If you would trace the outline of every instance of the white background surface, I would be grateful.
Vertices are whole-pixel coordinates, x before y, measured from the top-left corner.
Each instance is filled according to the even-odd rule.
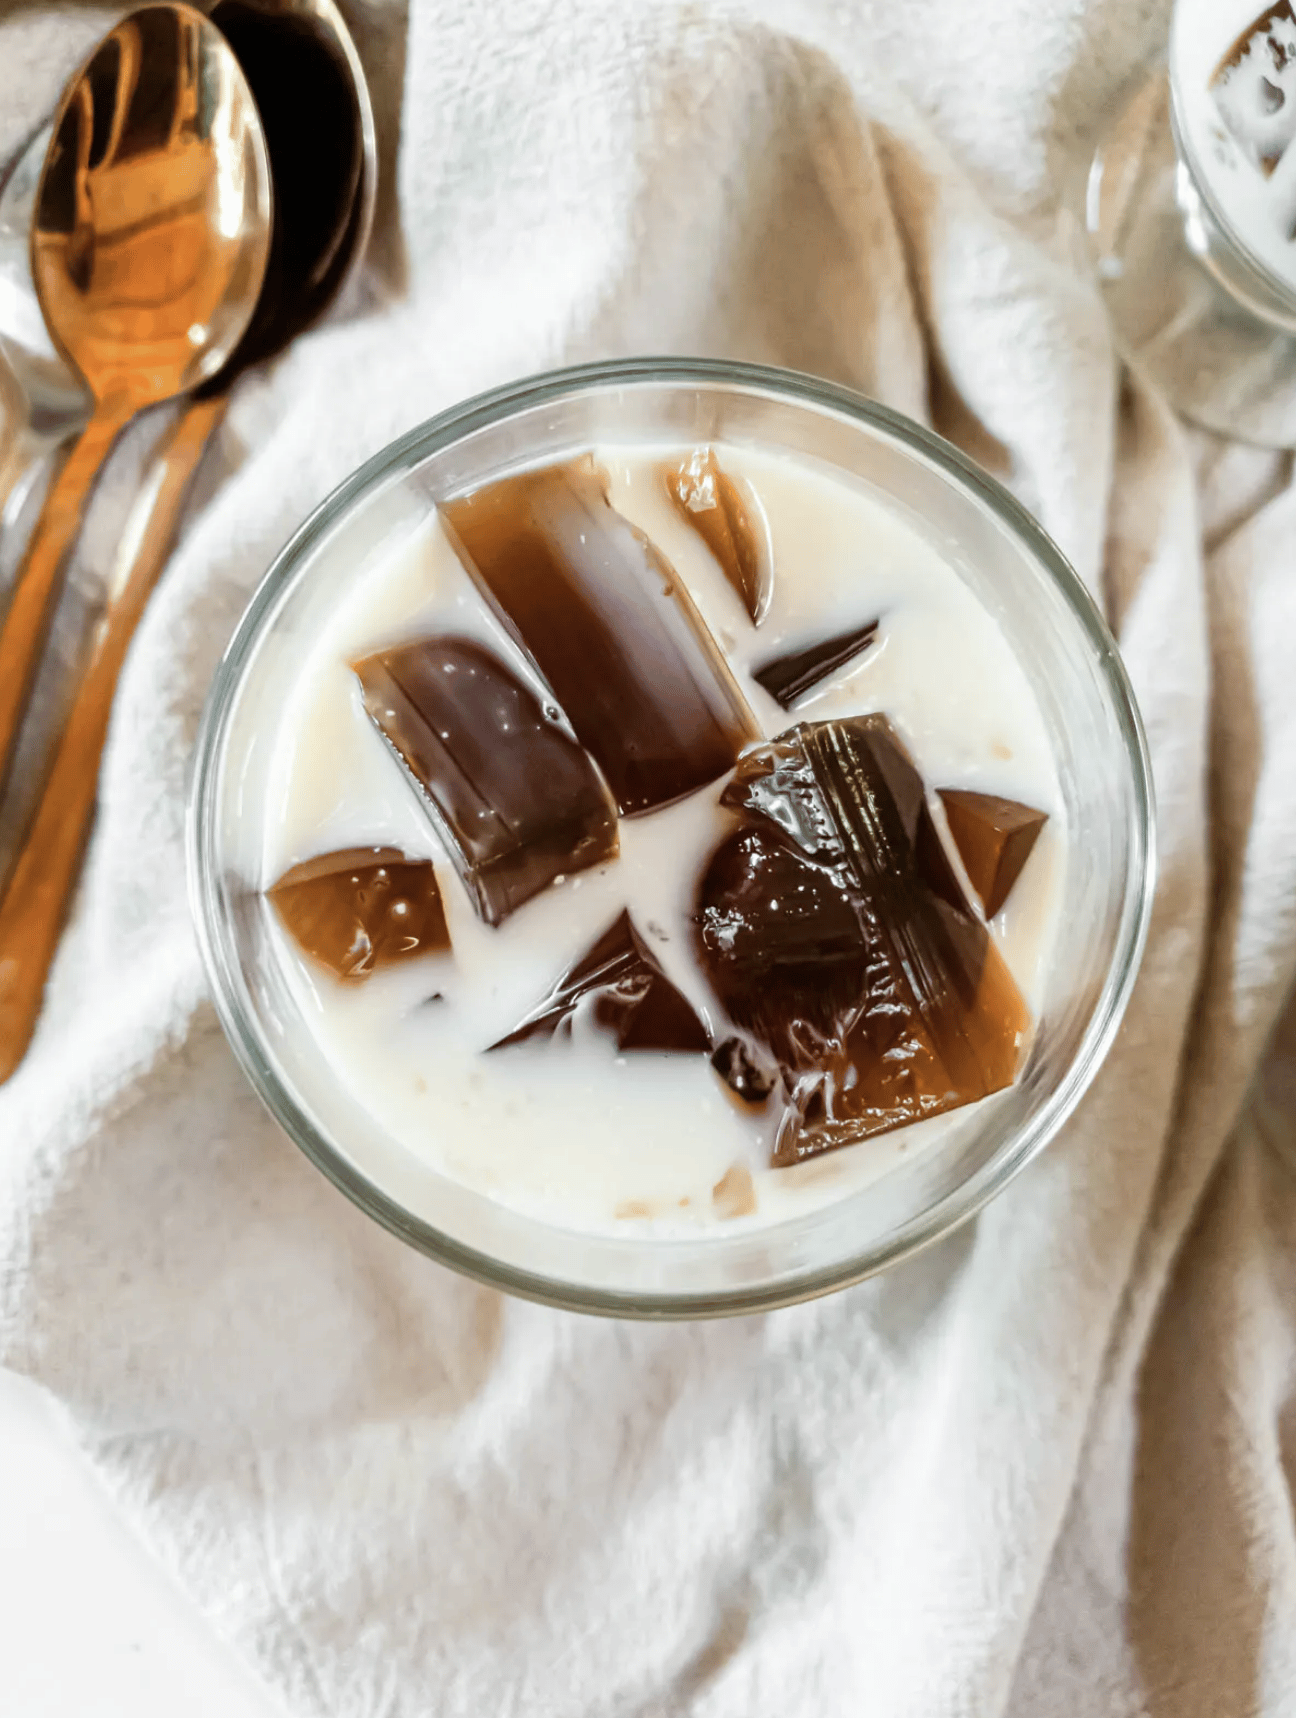
[[[282,1710],[232,1652],[217,1640],[155,1560],[131,1535],[73,1445],[55,1408],[28,1382],[0,1370],[0,1709],[7,1718],[282,1718]]]

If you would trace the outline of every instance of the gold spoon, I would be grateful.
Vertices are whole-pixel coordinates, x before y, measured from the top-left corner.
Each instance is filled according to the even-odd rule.
[[[46,632],[59,569],[79,526],[90,488],[120,430],[141,409],[192,388],[221,368],[251,320],[265,272],[272,226],[268,156],[257,110],[236,58],[218,30],[185,4],[141,8],[113,29],[72,81],[60,105],[36,203],[31,242],[32,278],[52,339],[94,396],[92,415],[53,485],[19,571],[0,637],[0,779],[2,783]]]
[[[88,493],[117,435],[137,411],[201,384],[221,368],[246,332],[257,303],[270,250],[272,200],[268,156],[261,123],[245,77],[220,31],[186,4],[143,7],[116,25],[72,81],[60,105],[36,203],[31,246],[32,276],[52,338],[95,398],[91,417],[54,482],[20,569],[0,634],[0,780],[7,766],[50,618],[60,567],[79,526]],[[26,928],[12,919],[0,961],[0,1079],[20,1061],[39,1003],[48,957],[32,963]]]
[[[373,117],[360,60],[333,0],[221,0],[211,15],[230,41],[248,78],[264,122],[275,189],[275,218],[269,265],[253,319],[220,373],[198,389],[150,466],[145,490],[133,511],[86,669],[0,907],[0,1082],[7,1078],[24,1054],[39,1014],[44,984],[75,884],[96,798],[98,771],[120,668],[138,620],[166,562],[187,489],[227,402],[229,387],[248,365],[273,355],[313,322],[342,289],[363,255],[372,219],[377,173]]]

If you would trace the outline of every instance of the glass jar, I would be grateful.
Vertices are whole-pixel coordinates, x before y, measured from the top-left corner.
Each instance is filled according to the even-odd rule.
[[[814,378],[733,363],[645,359],[584,367],[524,381],[460,405],[406,435],[358,471],[317,510],[278,557],[248,607],[217,672],[198,738],[189,821],[190,884],[199,937],[219,1017],[246,1074],[288,1136],[367,1214],[431,1257],[508,1291],[580,1310],[641,1317],[692,1316],[766,1309],[847,1285],[915,1251],[971,1216],[1055,1136],[1094,1077],[1115,1034],[1134,981],[1147,929],[1153,886],[1153,807],[1147,749],[1130,687],[1114,643],[1086,590],[1047,535],[1005,490],[937,436],[867,399]],[[872,491],[930,542],[995,619],[1021,663],[1050,734],[1067,814],[1069,854],[1053,957],[1026,1064],[1011,1089],[959,1112],[960,1123],[856,1193],[764,1229],[709,1232],[689,1239],[571,1232],[514,1211],[446,1177],[379,1129],[316,1047],[273,955],[261,871],[260,823],[277,722],[304,645],[342,590],[423,523],[436,503],[524,466],[551,463],[607,442],[691,445],[708,440],[790,454]]]
[[[1264,6],[1261,0],[1175,0],[1165,63],[1157,65],[1105,121],[1088,182],[1086,217],[1090,246],[1117,343],[1144,376],[1187,418],[1218,434],[1272,448],[1296,448],[1296,148],[1296,17],[1287,3]]]

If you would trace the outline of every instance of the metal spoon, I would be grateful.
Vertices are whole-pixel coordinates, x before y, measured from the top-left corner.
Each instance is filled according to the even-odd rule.
[[[23,1056],[38,1016],[46,977],[77,875],[95,801],[98,771],[119,670],[131,636],[166,560],[188,486],[227,400],[229,386],[246,365],[276,353],[323,312],[357,267],[369,235],[376,188],[376,148],[372,111],[358,55],[332,0],[223,0],[212,14],[235,46],[264,116],[275,188],[276,221],[269,268],[253,322],[223,371],[195,395],[151,469],[149,484],[124,534],[126,562],[115,571],[106,612],[97,626],[91,658],[0,909],[0,1082],[7,1078]]]
[[[39,190],[31,241],[32,277],[52,340],[95,397],[91,417],[53,485],[21,566],[0,636],[0,774],[3,778],[44,639],[60,566],[79,526],[89,490],[121,428],[140,410],[199,384],[219,369],[249,324],[266,269],[271,227],[271,191],[265,139],[248,84],[221,33],[189,6],[173,3],[146,7],[117,24],[74,78],[59,108]]]

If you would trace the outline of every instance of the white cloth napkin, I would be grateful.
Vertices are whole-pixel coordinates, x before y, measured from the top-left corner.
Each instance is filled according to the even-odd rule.
[[[1238,1718],[1296,1713],[1296,1180],[1276,1149],[1295,1077],[1277,1067],[1261,1109],[1244,1106],[1296,962],[1296,503],[1287,462],[1187,437],[1161,401],[1117,365],[1072,217],[1098,127],[1166,38],[1169,7],[1144,0],[743,0],[416,0],[413,5],[348,7],[377,86],[389,174],[365,308],[241,386],[204,494],[136,641],[118,699],[94,846],[34,1050],[0,1097],[0,1355],[63,1398],[90,1460],[217,1627],[250,1656],[296,1714],[349,1718],[541,1718],[955,1718]],[[276,1131],[240,1079],[207,1003],[185,899],[181,838],[186,768],[203,694],[235,618],[278,546],[330,487],[396,433],[478,388],[567,360],[635,350],[730,354],[823,372],[932,422],[1009,481],[1069,553],[1116,625],[1150,731],[1160,808],[1161,871],[1153,936],[1127,1024],[1100,1080],[1067,1132],[979,1221],[925,1256],[848,1293],[772,1316],[688,1327],[630,1327],[517,1304],[437,1269],[366,1223]],[[49,102],[88,17],[24,9],[0,23],[0,122]]]

